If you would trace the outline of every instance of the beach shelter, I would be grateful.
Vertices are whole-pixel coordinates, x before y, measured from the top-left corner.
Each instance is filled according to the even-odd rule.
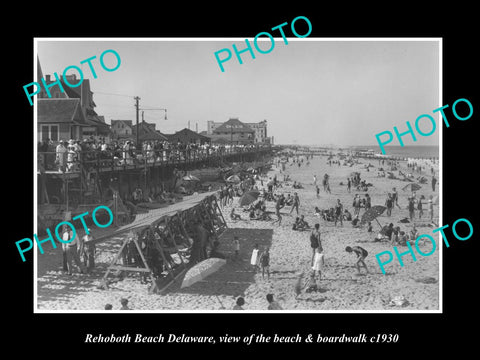
[[[189,269],[186,273],[182,283],[181,288],[184,288],[192,285],[195,283],[204,279],[208,276],[212,274],[222,267],[222,266],[226,264],[226,260],[218,258],[209,258],[198,263]]]
[[[415,183],[411,183],[402,188],[403,191],[407,191],[409,190],[413,191],[417,191],[422,188],[421,187],[419,184]]]
[[[377,217],[381,215],[386,210],[386,206],[376,205],[374,206],[373,206],[364,213],[361,219],[362,224],[363,223],[374,221],[375,219],[382,229],[382,226],[377,219]]]
[[[245,206],[250,204],[257,200],[260,194],[260,192],[258,191],[249,191],[247,192],[246,192],[240,197],[239,202],[239,206]]]

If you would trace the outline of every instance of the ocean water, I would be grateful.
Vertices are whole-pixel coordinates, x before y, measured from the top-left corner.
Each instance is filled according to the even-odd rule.
[[[440,158],[440,146],[403,146],[405,147],[397,146],[390,146],[386,145],[385,148],[386,155],[389,155],[397,157],[410,158]],[[352,146],[351,149],[371,149],[375,151],[375,153],[382,153],[378,145],[367,145],[365,146]]]

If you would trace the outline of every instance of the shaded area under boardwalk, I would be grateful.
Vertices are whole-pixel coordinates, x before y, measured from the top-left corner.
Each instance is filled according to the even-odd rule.
[[[242,295],[249,286],[255,283],[255,273],[250,264],[250,258],[255,244],[259,245],[261,251],[271,246],[273,233],[272,229],[229,228],[224,231],[220,238],[220,252],[224,253],[229,258],[226,264],[216,272],[203,280],[196,283],[186,288],[180,288],[183,278],[179,277],[176,283],[170,286],[166,294],[171,293],[188,294],[237,296]],[[233,242],[234,236],[238,237],[240,244],[240,255],[238,259],[234,259],[234,246]]]

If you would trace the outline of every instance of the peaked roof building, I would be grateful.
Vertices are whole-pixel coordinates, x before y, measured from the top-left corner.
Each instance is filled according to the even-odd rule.
[[[238,118],[230,118],[230,119],[214,129],[211,136],[212,142],[216,142],[236,144],[250,144],[254,143],[254,139],[255,131],[246,124],[241,122]]]

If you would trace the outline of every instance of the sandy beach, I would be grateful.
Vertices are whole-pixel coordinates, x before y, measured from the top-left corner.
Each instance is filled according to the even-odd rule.
[[[315,156],[308,166],[305,161],[301,167],[287,163],[285,172],[280,175],[280,169],[274,166],[268,177],[276,175],[280,181],[286,173],[294,181],[301,182],[303,189],[295,189],[285,183],[276,193],[298,193],[300,200],[299,212],[311,226],[318,222],[325,256],[325,264],[319,284],[321,290],[311,293],[302,292],[297,298],[293,288],[301,273],[305,280],[311,270],[310,264],[311,254],[309,231],[295,231],[291,228],[297,214],[287,206],[281,210],[283,220],[280,226],[269,221],[247,220],[248,214],[238,207],[238,198],[222,210],[228,227],[220,239],[220,251],[233,257],[233,237],[238,236],[240,243],[240,258],[228,260],[222,268],[202,281],[183,289],[177,284],[172,285],[166,295],[148,294],[148,285],[141,282],[140,275],[131,276],[112,284],[109,290],[99,288],[101,278],[122,241],[122,237],[111,238],[97,245],[96,268],[92,274],[84,275],[76,273],[71,276],[62,273],[62,255],[60,249],[46,251],[43,255],[38,253],[37,305],[39,311],[67,311],[74,310],[103,311],[105,304],[110,303],[115,311],[120,308],[120,298],[128,298],[130,309],[151,311],[174,310],[231,310],[238,296],[245,297],[245,310],[267,310],[266,294],[272,293],[284,310],[330,311],[365,310],[438,310],[440,281],[438,235],[436,252],[428,257],[418,256],[415,263],[410,255],[403,256],[404,268],[395,259],[385,267],[387,274],[382,274],[374,255],[387,250],[393,252],[392,244],[384,241],[375,243],[374,238],[380,229],[376,221],[372,222],[373,232],[369,234],[365,228],[354,228],[349,221],[337,226],[314,215],[314,206],[324,209],[333,207],[338,198],[352,214],[352,203],[355,193],[363,195],[364,191],[347,191],[346,182],[352,172],[358,171],[366,182],[374,185],[368,189],[373,205],[384,205],[387,193],[397,187],[401,209],[395,207],[390,218],[384,213],[378,219],[383,226],[392,223],[408,233],[413,223],[399,223],[401,219],[408,218],[407,199],[411,192],[401,190],[409,182],[377,176],[378,160],[359,159],[360,163],[352,166],[328,165],[326,156]],[[262,275],[251,270],[250,257],[255,243],[262,249],[270,245],[270,279],[262,279]],[[368,275],[356,276],[355,255],[346,252],[344,247],[356,245],[365,248],[369,254],[365,261],[370,271]],[[424,202],[424,215],[420,221],[416,210],[415,223],[419,234],[430,233],[436,226],[429,222],[426,200]],[[422,174],[429,180],[416,194],[427,198],[438,195],[438,188],[433,192],[430,183],[430,170]],[[324,192],[320,182],[325,173],[329,174],[331,193]],[[243,220],[232,221],[228,215],[233,205]],[[321,190],[318,199],[312,182],[315,173]],[[431,244],[427,243],[419,246],[426,253],[430,251]],[[438,205],[434,205],[434,222],[438,223]],[[400,170],[405,173],[410,172],[404,161]],[[267,208],[273,211],[275,203],[267,201]],[[364,166],[367,162],[373,165],[367,173]],[[403,301],[396,304],[391,300],[402,297]],[[402,252],[407,250],[406,246],[398,248]],[[262,188],[261,182],[257,181],[258,188]]]

